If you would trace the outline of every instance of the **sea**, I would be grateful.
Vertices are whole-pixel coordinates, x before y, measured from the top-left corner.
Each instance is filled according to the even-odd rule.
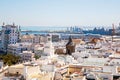
[[[21,28],[21,30],[28,30],[39,31],[52,30],[65,30],[69,27],[62,27],[50,26],[20,26]],[[0,26],[0,31],[2,28],[2,26]]]
[[[26,34],[48,34],[49,32],[58,31],[67,31],[68,27],[54,27],[48,26],[50,27],[44,26],[22,26],[21,29],[22,32],[20,33],[24,34],[28,33]],[[25,31],[25,32],[24,33],[24,31]],[[26,32],[27,31],[29,32]]]
[[[25,33],[30,34],[47,34],[48,32],[57,31],[67,31],[68,27],[61,27],[47,26],[23,26],[19,27],[21,28],[21,33],[23,34],[27,34]],[[0,31],[2,29],[1,25],[0,27]]]
[[[23,31],[65,31],[69,28],[67,27],[54,27],[48,26],[50,27],[44,26],[22,26],[21,29]]]
[[[63,31],[63,32],[68,30],[68,28],[69,30],[71,26],[61,26],[63,27],[59,26],[22,26],[20,27],[22,32],[20,33],[24,34],[28,33],[29,34],[47,34],[48,32],[57,31]],[[89,27],[91,26],[86,27],[82,26],[83,27],[79,27],[82,28],[84,30],[91,30],[95,27]],[[1,25],[0,27],[0,31],[2,29]],[[74,26],[73,25],[73,27],[74,27]],[[28,32],[27,33],[27,31],[28,31]]]

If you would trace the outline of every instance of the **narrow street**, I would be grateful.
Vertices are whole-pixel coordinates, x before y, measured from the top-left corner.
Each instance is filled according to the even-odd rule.
[[[5,76],[4,75],[7,71],[7,69],[1,72],[0,73],[0,80],[3,80],[1,79]]]

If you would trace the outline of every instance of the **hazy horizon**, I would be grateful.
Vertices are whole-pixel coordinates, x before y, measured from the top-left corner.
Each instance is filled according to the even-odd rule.
[[[96,27],[97,29],[101,28],[105,28],[103,29],[107,30],[112,28],[112,26],[106,26],[108,27],[105,26],[20,26],[22,31],[30,31],[28,30],[32,31],[30,30],[37,31],[46,31],[47,30],[56,31],[59,30],[57,31],[61,30],[59,31],[63,30],[62,31],[72,28],[70,27],[74,27],[81,28],[83,30],[92,30]],[[0,31],[2,28],[2,26],[0,26]]]

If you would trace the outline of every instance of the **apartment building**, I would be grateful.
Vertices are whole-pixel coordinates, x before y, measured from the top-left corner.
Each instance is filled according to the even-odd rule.
[[[6,25],[3,23],[2,27],[1,36],[2,50],[6,52],[8,47],[8,44],[17,44],[15,43],[19,42],[20,38],[20,27],[15,25],[13,22],[13,25]]]

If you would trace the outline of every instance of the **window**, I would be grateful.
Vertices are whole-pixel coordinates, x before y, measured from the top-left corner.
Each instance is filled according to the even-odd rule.
[[[14,34],[14,29],[13,32]]]

